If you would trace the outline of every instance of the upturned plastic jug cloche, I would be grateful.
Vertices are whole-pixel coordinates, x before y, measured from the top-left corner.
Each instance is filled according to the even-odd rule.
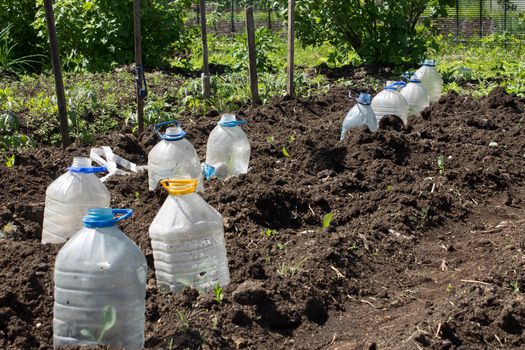
[[[348,131],[352,128],[358,127],[362,125],[367,125],[370,131],[374,131],[378,128],[377,124],[377,120],[374,112],[371,106],[371,96],[367,93],[362,92],[359,96],[356,103],[350,110],[343,121],[340,140],[344,139]]]

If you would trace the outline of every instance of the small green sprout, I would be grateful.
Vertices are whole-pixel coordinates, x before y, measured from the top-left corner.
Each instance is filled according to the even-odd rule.
[[[290,142],[294,142],[296,140],[296,136],[294,135],[289,135],[288,137],[288,141]]]
[[[520,291],[520,284],[518,280],[513,281],[515,282],[510,283],[510,286],[513,293],[519,293]]]
[[[445,156],[442,154],[440,154],[437,159],[437,163],[439,170],[439,174],[443,176],[445,173]]]
[[[454,286],[450,283],[449,283],[446,290],[448,293],[452,293],[454,290]]]
[[[275,140],[273,135],[271,135],[267,137],[267,141],[269,144],[273,144]]]
[[[95,341],[99,344],[103,339],[105,334],[109,330],[115,325],[117,317],[116,314],[116,309],[110,305],[106,305],[102,311],[102,323],[99,335],[98,337],[95,337],[91,331],[87,329],[81,329],[81,335],[90,340]]]
[[[285,157],[289,158],[290,156],[286,148],[283,146],[282,148],[282,152]]]
[[[13,167],[15,163],[15,156],[13,153],[13,155],[9,157],[7,155],[5,158],[5,166],[8,167]]]
[[[328,212],[330,213],[325,214],[322,221],[322,225],[325,229],[329,228],[333,217],[333,213],[332,212]]]
[[[141,192],[137,191],[135,193],[135,198],[136,200],[140,200],[140,193]]]
[[[214,288],[214,296],[215,296],[214,300],[219,304],[221,304],[223,299],[223,291],[222,287],[218,284],[216,284]]]
[[[390,185],[387,186],[387,191],[393,191],[394,187],[394,186],[390,184]]]
[[[270,237],[278,234],[277,230],[273,230],[269,228],[264,229],[266,230],[262,230],[261,234],[268,236],[266,237]]]
[[[285,250],[286,248],[286,244],[281,243],[277,243],[277,248],[280,250]]]

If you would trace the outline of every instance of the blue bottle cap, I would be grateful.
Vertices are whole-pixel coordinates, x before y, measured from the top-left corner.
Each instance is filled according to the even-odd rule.
[[[423,63],[423,66],[434,67],[436,66],[436,61],[431,59],[425,59]]]
[[[116,225],[116,223],[132,215],[132,209],[123,209],[101,208],[89,208],[86,216],[84,217],[83,222],[85,227],[90,228],[110,227]],[[115,216],[121,214],[123,215],[115,219]]]
[[[365,92],[361,92],[359,95],[358,99],[358,103],[365,105],[370,105],[371,103],[371,98],[370,94],[369,94]]]

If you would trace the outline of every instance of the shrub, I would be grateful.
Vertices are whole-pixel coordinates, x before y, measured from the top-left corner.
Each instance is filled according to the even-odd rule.
[[[354,49],[366,64],[390,64],[417,63],[424,55],[426,44],[425,31],[419,31],[417,26],[420,16],[428,9],[431,16],[446,15],[445,6],[454,5],[454,0],[338,0],[331,1],[316,0],[305,0],[297,2],[296,15],[296,22],[297,34],[304,44],[319,45],[327,41],[339,49],[339,53]],[[426,21],[425,26],[430,27],[430,21]]]
[[[132,0],[111,1],[107,0],[56,0],[54,4],[55,18],[60,48],[66,69],[86,69],[92,71],[109,69],[115,66],[134,62],[133,4]],[[161,65],[166,58],[175,50],[186,47],[188,43],[185,39],[184,30],[185,12],[192,0],[147,0],[141,2],[142,40],[144,65],[149,67]],[[43,6],[43,0],[37,0],[38,10],[33,25],[41,38],[47,38],[47,31]]]

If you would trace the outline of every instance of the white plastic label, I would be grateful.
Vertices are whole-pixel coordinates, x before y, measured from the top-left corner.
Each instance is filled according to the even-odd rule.
[[[103,146],[99,148],[92,148],[90,154],[90,158],[97,163],[102,166],[107,167],[109,173],[105,176],[100,179],[103,183],[110,177],[114,175],[129,175],[130,171],[136,173],[142,171],[147,170],[147,166],[139,166],[119,156],[114,154],[110,146]],[[117,167],[120,166],[127,170],[120,169]]]

